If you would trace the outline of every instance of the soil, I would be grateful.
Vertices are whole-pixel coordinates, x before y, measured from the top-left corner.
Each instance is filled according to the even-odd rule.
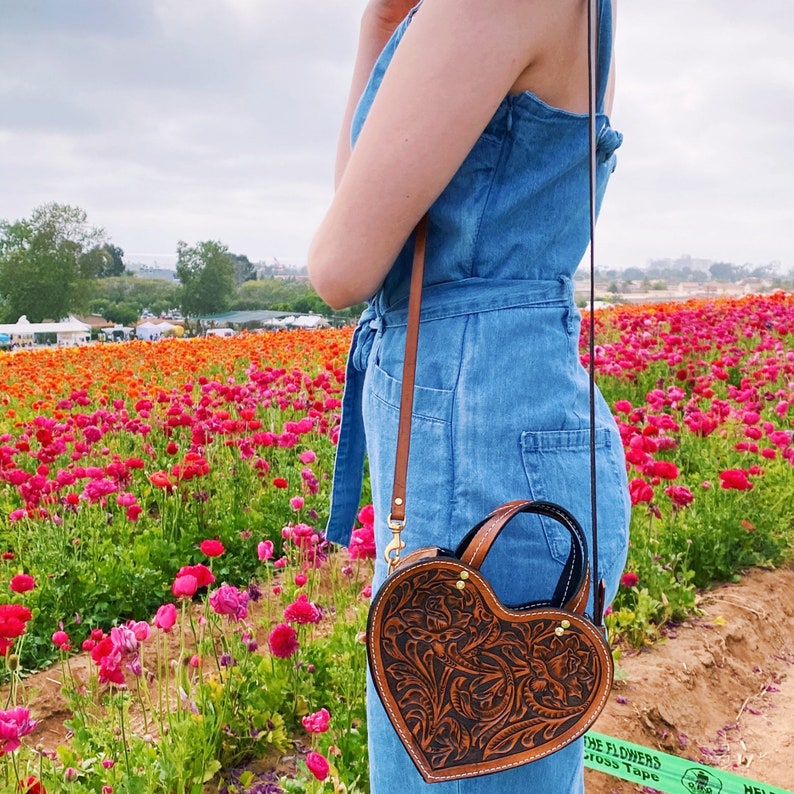
[[[794,789],[794,567],[771,571],[753,570],[738,583],[722,586],[700,594],[699,605],[702,614],[671,630],[667,639],[642,652],[623,655],[609,704],[594,728],[599,732],[724,769],[758,782],[744,791],[763,792],[766,785]],[[594,770],[586,770],[587,794],[623,794],[649,790]]]
[[[641,652],[623,652],[609,704],[594,728],[598,732],[729,770],[762,784],[746,791],[764,791],[764,785],[794,789],[794,567],[774,570],[752,570],[738,583],[721,586],[699,595],[699,615],[668,630],[668,638]],[[33,739],[52,749],[67,738],[63,722],[68,715],[60,691],[60,671],[55,668],[34,675],[24,685],[32,697],[29,706],[40,724]],[[625,794],[651,791],[599,772],[586,770],[587,794]],[[90,661],[79,656],[72,660],[72,670],[87,669]]]

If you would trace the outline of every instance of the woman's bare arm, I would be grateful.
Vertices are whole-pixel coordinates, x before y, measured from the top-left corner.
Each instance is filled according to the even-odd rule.
[[[340,308],[363,301],[377,290],[415,225],[452,178],[506,94],[531,65],[559,21],[561,5],[573,14],[581,10],[583,0],[561,0],[551,4],[543,0],[426,0],[410,24],[384,78],[352,154],[341,165],[336,195],[311,244],[308,261],[310,278],[321,297],[332,306]]]
[[[359,99],[365,88],[375,62],[394,31],[415,4],[414,0],[370,0],[362,16],[359,33],[358,47],[349,94],[338,141],[335,174],[335,185],[339,184],[351,152],[351,131],[352,121]]]

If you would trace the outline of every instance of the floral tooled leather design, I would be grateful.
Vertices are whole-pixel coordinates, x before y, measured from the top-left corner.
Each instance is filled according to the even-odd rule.
[[[438,557],[408,565],[389,577],[373,603],[367,640],[373,677],[390,719],[426,781],[446,780],[498,771],[548,755],[584,733],[601,711],[611,682],[611,653],[602,635],[589,619],[573,611],[548,607],[514,610],[503,606],[479,571],[453,557]]]

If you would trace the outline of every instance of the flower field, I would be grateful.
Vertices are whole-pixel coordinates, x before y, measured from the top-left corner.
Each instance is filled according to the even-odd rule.
[[[372,509],[363,506],[351,548],[336,552],[323,539],[349,329],[18,352],[0,357],[0,674],[4,683],[0,714],[0,792],[276,792],[367,791],[363,632],[370,592],[367,582],[373,553]],[[794,532],[794,296],[611,308],[596,315],[598,381],[618,420],[627,456],[633,509],[629,563],[607,621],[619,648],[638,647],[653,641],[694,608],[696,588],[737,577],[750,566],[778,564],[791,557]],[[50,664],[62,680],[69,707],[69,738],[52,748],[39,740],[26,674]]]

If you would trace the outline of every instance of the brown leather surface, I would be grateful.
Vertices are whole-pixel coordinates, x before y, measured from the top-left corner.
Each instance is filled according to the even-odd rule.
[[[612,654],[600,630],[583,613],[590,585],[587,564],[564,609],[546,606],[510,609],[502,604],[476,566],[434,548],[411,551],[373,599],[367,632],[368,654],[374,683],[393,726],[426,782],[433,782],[493,773],[549,755],[582,735],[593,723],[606,703],[613,676]],[[481,524],[467,550],[479,564],[485,557],[477,552],[496,538],[496,527],[517,514],[522,503],[503,505]]]

